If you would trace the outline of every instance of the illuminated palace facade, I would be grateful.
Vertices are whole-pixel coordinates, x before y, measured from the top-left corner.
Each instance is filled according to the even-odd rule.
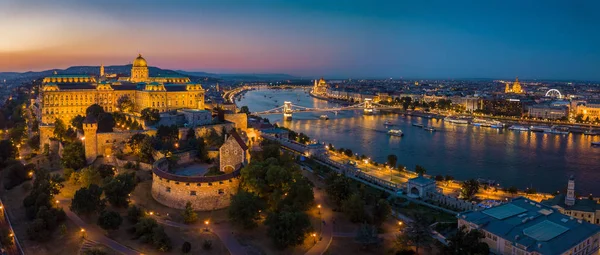
[[[127,98],[133,102],[133,112],[138,113],[145,108],[153,108],[163,112],[179,109],[204,109],[204,99],[205,91],[200,84],[191,83],[189,78],[180,76],[172,76],[150,77],[146,60],[140,54],[133,62],[130,76],[111,79],[104,74],[104,67],[100,66],[100,74],[98,78],[88,75],[54,75],[43,79],[39,97],[36,101],[39,107],[39,114],[40,122],[44,124],[51,124],[58,118],[68,124],[77,115],[85,116],[86,109],[93,104],[97,104],[101,106],[108,112],[118,111],[118,102]]]

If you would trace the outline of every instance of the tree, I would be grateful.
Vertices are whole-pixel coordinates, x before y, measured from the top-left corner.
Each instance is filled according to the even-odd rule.
[[[79,184],[83,187],[87,187],[93,184],[99,185],[102,181],[101,176],[99,171],[90,166],[90,167],[83,168],[83,169],[79,171],[78,175],[76,175],[76,179],[75,183]]]
[[[183,214],[184,221],[186,224],[190,224],[196,222],[198,218],[197,214],[194,210],[190,201],[189,200],[186,204]]]
[[[141,209],[135,205],[134,205],[130,207],[129,206],[127,214],[127,218],[130,223],[135,224],[139,221],[142,216],[143,218],[143,213]]]
[[[6,161],[10,159],[14,159],[17,153],[17,148],[8,140],[1,140],[0,143],[0,161],[1,165],[4,165]]]
[[[325,181],[326,185],[326,191],[328,195],[334,202],[338,208],[342,205],[342,201],[346,200],[346,199],[352,192],[352,188],[350,180],[346,177],[336,173],[332,173],[327,177]]]
[[[137,184],[135,176],[135,172],[120,174],[113,178],[104,185],[103,188],[106,198],[111,205],[118,207],[127,207],[129,203],[128,199],[130,194],[135,188]]]
[[[71,125],[77,128],[78,130],[83,131],[83,123],[85,119],[85,117],[81,115],[78,115],[71,119]]]
[[[248,106],[243,106],[239,109],[241,110],[238,112],[243,113],[249,114],[250,112]]]
[[[62,162],[65,167],[75,169],[81,169],[86,165],[85,152],[82,142],[77,141],[76,142],[70,143],[64,148],[63,155],[61,159]]]
[[[117,100],[117,106],[119,111],[127,113],[131,112],[133,110],[134,104],[132,100],[126,95],[124,95]]]
[[[415,219],[411,222],[407,222],[405,227],[403,233],[397,236],[397,243],[404,247],[409,246],[414,246],[418,255],[419,253],[419,248],[426,246],[432,243],[433,239],[431,235],[432,232],[429,226],[424,217],[420,215],[416,215]]]
[[[6,228],[0,228],[0,244],[4,247],[8,247],[13,245],[13,237],[9,234],[11,234],[9,228],[4,227]]]
[[[110,113],[103,112],[98,115],[97,121],[98,127],[97,131],[100,132],[112,132],[115,125],[115,121],[111,113]]]
[[[90,106],[86,109],[86,116],[93,116],[96,120],[98,119],[100,114],[105,112],[103,108],[99,105],[98,104],[94,104]]]
[[[60,140],[62,140],[65,135],[67,131],[66,125],[65,124],[62,120],[57,118],[54,123],[54,129],[53,134]]]
[[[190,243],[186,241],[186,243],[185,241],[182,245],[182,253],[189,253],[191,250],[191,243]]]
[[[114,168],[115,168],[114,166],[105,164],[102,164],[96,168],[97,171],[102,179],[106,178],[107,177],[113,177],[115,172]]]
[[[415,170],[415,171],[418,175],[422,175],[426,174],[426,170],[423,166],[419,165],[416,165]]]
[[[389,203],[386,199],[380,199],[377,203],[373,208],[372,217],[373,215],[373,221],[376,226],[381,226],[381,224],[387,220],[387,219],[391,214],[391,207]]]
[[[302,211],[306,211],[314,205],[314,193],[312,187],[306,178],[302,177],[295,177],[295,181],[290,184],[289,190],[282,201],[278,207],[281,208],[288,207],[293,210]]]
[[[387,156],[387,162],[390,167],[391,168],[395,168],[397,163],[398,158],[397,157],[396,155],[392,154],[391,154]]]
[[[356,235],[355,240],[362,245],[362,249],[367,249],[371,246],[379,243],[382,240],[378,237],[377,228],[377,227],[371,225],[365,224],[361,224],[361,225],[358,230]]]
[[[468,231],[464,225],[453,235],[447,239],[449,245],[444,246],[443,253],[450,255],[482,255],[489,254],[489,248],[488,244],[482,241],[485,237],[483,233],[475,229]]]
[[[97,223],[97,225],[104,229],[105,230],[117,230],[122,223],[122,218],[119,213],[118,213],[114,211],[103,211],[98,218]]]
[[[146,108],[141,111],[141,118],[149,125],[153,125],[159,122],[160,120],[160,114],[158,110],[159,109],[148,108]]]
[[[268,227],[268,234],[278,249],[283,249],[287,247],[302,244],[307,234],[312,228],[308,215],[304,212],[290,211],[284,211],[278,212],[270,212],[265,222]]]
[[[260,218],[260,211],[264,209],[265,205],[263,201],[256,195],[252,193],[248,192],[244,190],[240,190],[238,193],[232,196],[230,205],[228,209],[228,215],[231,222],[236,225],[241,226],[246,229],[251,229],[257,226],[257,222]]]
[[[94,212],[98,212],[103,210],[105,206],[105,201],[101,199],[102,189],[98,185],[93,184],[88,187],[80,188],[82,189],[77,190],[72,201],[70,208],[72,211],[78,214],[89,214]]]
[[[365,203],[359,194],[355,192],[342,202],[342,209],[352,222],[362,222],[366,220],[365,207]]]
[[[441,182],[444,181],[444,177],[441,175],[436,175],[435,177],[435,181],[437,182]]]
[[[471,179],[462,183],[461,187],[461,196],[466,200],[472,200],[475,195],[479,190],[480,186],[478,181],[473,179]]]
[[[197,138],[197,143],[196,148],[198,152],[197,156],[200,161],[203,162],[208,162],[209,159],[208,154],[208,149],[206,144],[204,138],[199,138],[198,140]]]
[[[4,173],[4,188],[8,190],[24,182],[25,180],[30,179],[29,172],[33,172],[34,165],[30,164],[26,166],[16,160],[14,163],[5,168]]]
[[[40,149],[40,136],[41,135],[37,134],[33,136],[27,142],[31,149],[36,150],[36,151]]]
[[[508,188],[507,191],[510,194],[514,195],[518,193],[518,189],[514,186],[512,186]]]

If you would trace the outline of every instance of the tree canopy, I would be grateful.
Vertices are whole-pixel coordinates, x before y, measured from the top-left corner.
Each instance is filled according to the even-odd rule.
[[[83,168],[86,165],[85,152],[82,142],[76,141],[66,145],[63,152],[63,156],[61,160],[63,164],[66,168],[79,169]]]
[[[153,125],[159,122],[160,120],[160,114],[158,110],[159,109],[150,108],[146,108],[141,111],[141,117],[147,124],[152,125]]]
[[[90,214],[95,212],[99,212],[103,210],[105,206],[105,201],[101,198],[102,192],[102,188],[94,184],[93,184],[88,187],[84,187],[76,191],[70,207],[72,211],[78,214]]]
[[[97,225],[106,230],[114,230],[118,229],[122,222],[122,218],[119,213],[118,213],[114,211],[103,211],[99,216],[97,221]]]
[[[260,218],[260,213],[259,211],[263,210],[265,206],[263,201],[259,197],[252,193],[248,192],[244,190],[240,190],[237,194],[233,195],[231,199],[231,203],[228,209],[228,214],[229,218],[233,224],[240,226],[246,229],[251,229],[257,226],[257,222]]]

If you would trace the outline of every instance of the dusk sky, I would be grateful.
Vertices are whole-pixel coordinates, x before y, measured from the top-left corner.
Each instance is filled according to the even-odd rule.
[[[183,1],[128,1],[0,0],[0,71],[22,71],[61,68],[77,65],[127,65],[141,52],[150,65],[170,69],[224,73],[286,73],[300,76],[342,78],[380,77],[431,78],[503,78],[600,80],[600,1],[353,1],[349,0],[323,1],[250,1],[197,0]]]

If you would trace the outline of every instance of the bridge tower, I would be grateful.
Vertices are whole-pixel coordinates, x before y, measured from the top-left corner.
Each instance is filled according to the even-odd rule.
[[[365,98],[364,101],[364,114],[371,115],[369,114],[373,114],[374,110],[373,108],[372,99],[368,98]]]
[[[292,118],[292,105],[291,101],[285,101],[284,104],[283,112],[284,120],[291,120]]]

